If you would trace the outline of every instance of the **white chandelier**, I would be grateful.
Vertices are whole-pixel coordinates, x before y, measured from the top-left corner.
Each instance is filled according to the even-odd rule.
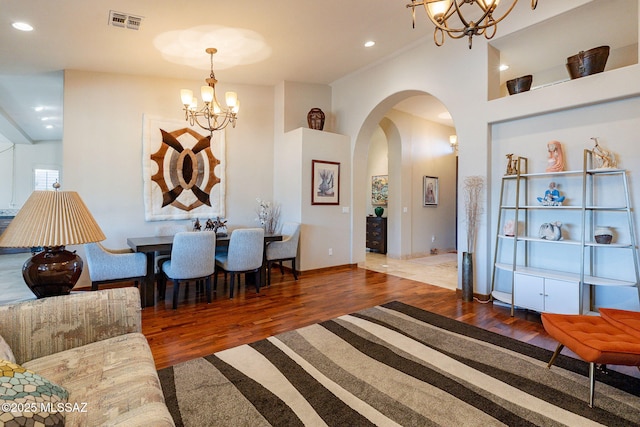
[[[222,108],[217,99],[215,88],[217,82],[213,69],[213,55],[217,52],[217,48],[207,48],[206,51],[211,56],[211,66],[210,77],[205,80],[207,85],[201,87],[201,96],[204,106],[198,111],[197,99],[193,95],[193,91],[186,89],[181,89],[181,99],[184,106],[185,118],[192,126],[196,124],[202,128],[209,131],[212,136],[214,131],[223,129],[229,124],[235,127],[237,116],[239,109],[239,101],[235,92],[225,92],[226,109]]]
[[[493,38],[496,32],[497,24],[505,18],[513,9],[518,0],[510,0],[510,5],[506,7],[499,7],[500,0],[425,0],[421,1],[413,0],[406,7],[412,9],[413,25],[415,29],[415,8],[422,5],[425,9],[430,20],[435,25],[434,36],[434,41],[437,46],[442,46],[445,39],[445,31],[451,38],[458,39],[468,35],[469,41],[469,49],[472,49],[472,36],[477,35],[483,35],[488,39]],[[471,12],[471,6],[476,6],[475,13],[475,20],[464,17],[462,10],[466,4],[470,7],[465,8],[466,13]],[[535,9],[537,5],[537,0],[531,0],[531,10]],[[453,18],[454,14],[458,19]]]

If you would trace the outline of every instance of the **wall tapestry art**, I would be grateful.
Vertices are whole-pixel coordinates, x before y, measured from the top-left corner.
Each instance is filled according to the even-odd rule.
[[[170,120],[145,115],[143,130],[143,168],[145,217],[146,221],[225,217],[225,190],[226,186],[225,169],[225,136],[224,131],[215,132],[212,138],[208,135],[201,135],[201,128],[189,127],[185,121]]]

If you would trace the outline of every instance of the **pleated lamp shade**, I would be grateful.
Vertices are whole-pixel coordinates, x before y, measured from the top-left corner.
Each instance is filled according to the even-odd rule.
[[[84,262],[78,255],[65,249],[66,245],[74,245],[105,240],[104,234],[78,194],[70,191],[34,191],[0,238],[0,247],[22,247],[39,248],[40,252],[36,253],[24,263],[22,273],[26,284],[38,298],[69,294],[81,275]]]
[[[44,247],[74,245],[105,240],[105,236],[77,192],[69,191],[34,191],[4,232],[0,237],[0,247]]]

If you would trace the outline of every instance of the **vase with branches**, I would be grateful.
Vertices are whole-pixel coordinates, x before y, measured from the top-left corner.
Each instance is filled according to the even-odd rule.
[[[258,203],[258,207],[256,211],[257,215],[256,221],[262,226],[267,234],[274,234],[278,227],[280,216],[280,206],[274,203],[257,198],[256,200]]]
[[[482,192],[484,188],[484,178],[481,176],[469,176],[464,179],[464,199],[467,246],[467,251],[463,252],[462,279],[462,299],[465,301],[473,301],[473,253],[475,249],[482,212]]]

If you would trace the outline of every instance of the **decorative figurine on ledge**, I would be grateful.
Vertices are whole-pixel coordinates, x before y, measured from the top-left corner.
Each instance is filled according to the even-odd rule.
[[[507,221],[506,221],[503,228],[503,232],[504,236],[510,237],[514,237],[515,235],[515,228],[516,228],[514,220],[509,220]]]
[[[206,220],[204,231],[214,231],[218,237],[223,237],[227,236],[226,229],[226,225],[227,221],[225,220],[223,221],[219,216],[214,220],[210,219],[210,218]],[[200,228],[196,228],[194,225],[194,231],[200,231]],[[200,225],[198,220],[196,220],[198,225]]]
[[[325,115],[323,111],[319,108],[313,108],[308,112],[307,119],[308,125],[310,129],[323,130],[325,122]]]
[[[538,202],[539,202],[544,206],[561,206],[563,201],[565,200],[565,196],[561,196],[559,191],[556,187],[556,183],[552,181],[549,184],[549,188],[545,192],[544,197],[537,197]]]
[[[200,223],[199,219],[196,218],[193,224],[193,231],[201,231],[202,228]]]
[[[546,172],[559,172],[564,170],[565,165],[563,151],[561,143],[557,141],[552,141],[547,144],[548,156]]]
[[[518,162],[517,158],[513,159],[514,154],[506,154],[507,162],[506,176],[507,175],[514,175],[518,174]]]
[[[562,222],[557,221],[552,223],[544,223],[540,226],[539,235],[540,239],[557,241],[562,240],[562,236],[561,232]]]
[[[212,221],[213,227],[213,231],[215,231],[217,236],[222,237],[226,237],[227,235],[227,230],[226,226],[227,220],[222,220],[218,215],[216,219],[217,220]]]
[[[617,167],[617,165],[614,154],[600,146],[599,142],[597,137],[590,138],[596,143],[592,151],[596,160],[596,169],[613,169]]]

